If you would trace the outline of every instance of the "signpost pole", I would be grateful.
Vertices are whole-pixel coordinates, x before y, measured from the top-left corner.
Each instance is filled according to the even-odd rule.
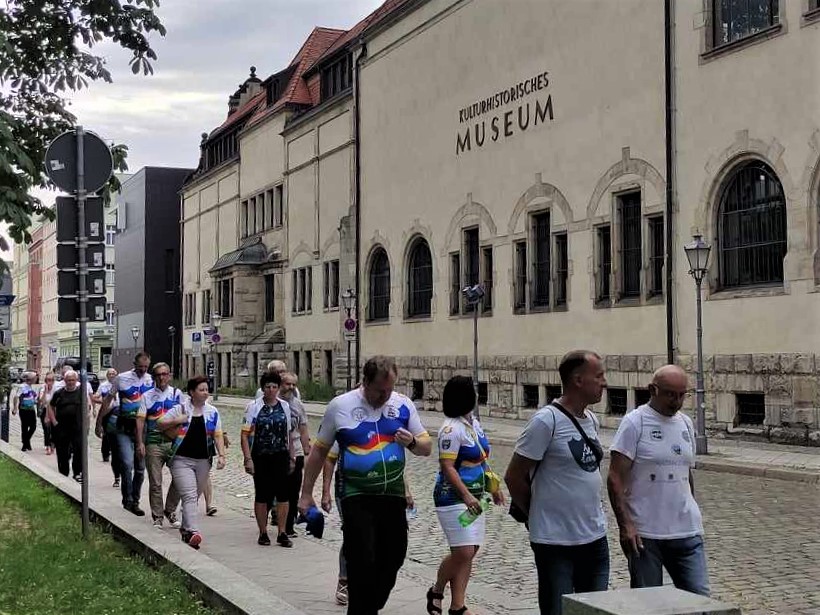
[[[89,527],[89,494],[88,487],[90,478],[88,472],[89,466],[88,448],[89,410],[87,406],[87,384],[88,380],[87,367],[87,304],[88,300],[86,251],[87,245],[85,210],[86,200],[85,179],[84,132],[82,126],[76,126],[77,159],[77,213],[78,277],[79,327],[80,359],[80,388],[83,401],[81,441],[82,477],[81,489],[82,495],[82,535],[84,539],[88,539]]]

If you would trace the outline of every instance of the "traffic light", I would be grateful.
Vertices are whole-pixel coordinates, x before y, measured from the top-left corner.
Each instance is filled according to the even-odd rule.
[[[58,197],[56,206],[57,214],[57,227],[58,309],[58,322],[77,322],[80,318],[79,288],[80,288],[77,210],[77,200],[73,197]],[[93,322],[102,322],[106,321],[105,254],[105,230],[103,206],[101,197],[87,197],[85,209],[85,233],[87,238],[86,257],[87,320]]]

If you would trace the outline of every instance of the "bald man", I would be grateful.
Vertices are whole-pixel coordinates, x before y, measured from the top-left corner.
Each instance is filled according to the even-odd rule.
[[[675,586],[682,590],[709,596],[709,585],[701,513],[695,498],[692,472],[695,462],[695,437],[692,419],[680,411],[688,392],[687,374],[679,366],[667,365],[657,370],[649,387],[651,397],[648,404],[638,407],[623,418],[611,446],[611,460],[608,478],[608,492],[620,529],[620,544],[627,558],[632,588],[654,587],[663,585],[663,567],[667,570]]]

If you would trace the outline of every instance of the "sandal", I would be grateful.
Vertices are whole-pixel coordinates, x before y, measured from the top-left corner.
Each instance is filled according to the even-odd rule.
[[[469,609],[466,605],[458,609],[448,609],[448,614],[451,615],[462,615]]]
[[[442,614],[442,609],[440,606],[436,606],[434,603],[435,600],[443,601],[444,597],[443,593],[434,591],[434,586],[431,586],[426,595],[427,603],[427,611],[428,615]]]

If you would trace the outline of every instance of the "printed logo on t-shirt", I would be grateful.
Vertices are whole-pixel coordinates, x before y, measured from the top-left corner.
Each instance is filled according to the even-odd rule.
[[[661,430],[656,429],[651,431],[651,436],[652,440],[660,441],[663,439],[663,435]]]
[[[593,452],[582,439],[572,439],[568,441],[568,445],[574,459],[580,468],[587,472],[596,472],[598,469],[598,464],[595,456]]]
[[[399,410],[393,406],[388,406],[385,412],[385,414],[388,418],[393,419],[394,419],[398,418],[399,414]]]
[[[366,411],[363,408],[359,407],[352,410],[352,418],[357,422],[362,422],[366,419],[367,415]]]
[[[690,442],[690,437],[688,429],[684,429],[682,433],[683,440],[687,442],[687,443]]]
[[[675,443],[672,447],[673,454],[680,455],[682,454],[682,450],[680,445]]]
[[[452,445],[452,441],[448,438],[449,439],[442,439],[441,442],[441,446],[442,450],[448,450],[450,449]]]

